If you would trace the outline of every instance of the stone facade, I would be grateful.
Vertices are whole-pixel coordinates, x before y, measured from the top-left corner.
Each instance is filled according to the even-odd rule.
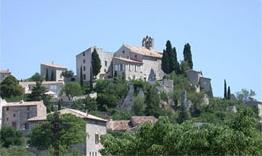
[[[43,86],[48,90],[46,91],[50,91],[54,93],[54,97],[58,97],[61,91],[61,90],[64,85],[64,81],[43,81],[42,83],[42,87]],[[32,81],[28,82],[29,81],[25,82],[27,81],[23,82],[19,82],[19,84],[24,90],[25,94],[31,94],[33,88],[36,84],[37,83]]]
[[[6,70],[0,70],[0,84],[7,76],[11,75],[11,73],[8,69]]]
[[[186,71],[187,78],[188,78],[191,84],[196,90],[196,92],[200,92],[201,91],[207,94],[208,96],[213,97],[213,95],[211,83],[211,79],[209,78],[204,77],[202,73],[203,72],[197,71],[191,69]]]
[[[28,119],[34,117],[41,116],[45,116],[46,114],[46,108],[42,101],[34,101],[26,102],[22,101],[18,102],[6,102],[5,100],[1,100],[2,114],[1,113],[2,119],[2,126],[10,126],[17,129],[18,130],[28,131],[29,130],[29,126],[27,122]]]
[[[104,52],[102,48],[91,47],[86,50],[82,52],[76,56],[76,68],[77,80],[80,80],[81,71],[82,69],[82,75],[83,81],[90,81],[91,64],[92,56],[92,52],[93,52],[95,48],[99,56],[101,63],[101,67],[100,72],[97,76],[97,78],[102,79],[109,77],[112,77],[112,68],[111,64],[113,56],[113,53],[108,52]]]
[[[42,77],[44,77],[46,81],[64,81],[64,77],[62,76],[62,72],[66,71],[68,69],[64,67],[63,66],[52,63],[50,64],[41,64],[40,67],[40,72]]]
[[[132,46],[127,44],[123,44],[115,53],[111,53],[105,52],[100,48],[96,48],[100,58],[101,62],[101,68],[100,72],[97,77],[97,78],[101,79],[108,78],[119,75],[124,76],[127,80],[136,79],[140,79],[148,81],[153,81],[163,79],[161,78],[165,75],[161,69],[161,63],[162,53],[153,49],[153,39],[148,37],[143,39],[143,46]],[[92,47],[81,53],[76,56],[76,67],[77,79],[80,80],[81,70],[82,68],[82,75],[83,81],[89,81],[90,79],[91,55],[95,47]]]

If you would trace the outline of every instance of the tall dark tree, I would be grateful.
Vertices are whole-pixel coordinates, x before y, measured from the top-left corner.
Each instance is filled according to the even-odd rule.
[[[230,86],[228,86],[227,97],[227,99],[231,99],[231,93]]]
[[[183,53],[184,57],[184,61],[187,62],[191,70],[192,68],[193,70],[193,63],[192,58],[191,47],[189,43],[186,43],[184,47]]]
[[[20,87],[18,80],[13,76],[11,75],[7,77],[0,83],[0,96],[3,98],[9,98],[13,96],[21,96],[23,94],[23,90],[21,86]]]
[[[224,99],[227,99],[227,87],[226,80],[224,80]]]
[[[55,81],[55,73],[53,69],[51,72],[51,81]]]
[[[82,65],[80,68],[80,85],[83,86],[83,76]]]
[[[91,60],[92,66],[92,72],[93,76],[98,76],[96,75],[100,72],[101,66],[101,61],[97,52],[95,48],[92,54],[92,62]]]
[[[46,71],[45,80],[48,81],[49,80],[48,69],[46,69]]]
[[[175,71],[176,74],[180,74],[181,73],[180,68],[180,67],[179,63],[177,59],[177,54],[176,49],[177,48],[173,47],[170,59],[171,59],[170,62],[170,63],[172,67],[172,71]]]
[[[172,51],[172,46],[170,41],[168,40],[166,43],[166,49],[163,50],[162,62],[161,67],[163,71],[167,74],[171,73],[170,63],[169,59],[170,61],[170,55]]]

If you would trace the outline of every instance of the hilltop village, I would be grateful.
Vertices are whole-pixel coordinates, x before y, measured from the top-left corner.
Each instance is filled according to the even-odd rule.
[[[18,80],[7,70],[0,70],[1,93],[0,104],[0,126],[2,130],[7,127],[19,132],[28,142],[23,143],[28,146],[28,151],[37,155],[46,155],[50,150],[54,152],[73,151],[79,151],[78,155],[85,155],[89,156],[131,154],[148,155],[194,154],[198,155],[202,152],[195,149],[193,145],[188,145],[189,141],[184,143],[185,151],[168,147],[177,144],[173,142],[166,146],[167,133],[174,133],[179,134],[197,128],[204,131],[209,128],[219,131],[216,135],[224,135],[224,130],[233,137],[224,136],[224,142],[240,138],[233,135],[241,133],[242,137],[255,138],[253,146],[254,151],[248,150],[249,146],[237,147],[231,151],[221,145],[221,151],[226,153],[213,152],[208,154],[234,154],[241,149],[243,154],[256,155],[260,140],[233,127],[222,127],[228,122],[241,122],[239,115],[248,109],[255,110],[256,114],[253,123],[259,123],[257,127],[261,127],[262,111],[262,103],[253,98],[255,92],[243,90],[235,94],[231,93],[229,85],[224,81],[224,98],[214,97],[210,78],[204,76],[203,72],[194,69],[190,44],[185,45],[183,53],[184,59],[178,62],[176,48],[171,46],[171,42],[167,41],[165,50],[159,51],[154,49],[154,41],[152,37],[146,36],[142,41],[141,46],[135,46],[128,44],[124,44],[115,52],[108,52],[95,46],[91,47],[76,55],[76,75],[65,66],[56,64],[53,62],[40,64],[40,71],[28,79]],[[168,128],[162,127],[171,124],[179,124],[180,129]],[[211,151],[216,149],[210,149],[213,141],[204,140],[211,146],[199,149]],[[249,132],[254,134],[261,133],[261,128]],[[143,132],[152,135],[150,138],[146,135],[140,136]],[[223,126],[213,128],[211,124]],[[45,136],[56,139],[44,139]],[[63,143],[63,151],[59,145]],[[78,123],[77,129],[73,123]],[[17,145],[13,141],[11,145]],[[187,151],[194,151],[188,154]],[[240,116],[244,118],[252,117]],[[57,142],[60,139],[64,141]]]

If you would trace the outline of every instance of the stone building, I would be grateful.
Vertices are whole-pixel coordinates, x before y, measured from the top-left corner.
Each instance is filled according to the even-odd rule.
[[[28,119],[33,117],[46,116],[46,108],[42,101],[34,101],[26,102],[22,101],[18,102],[6,102],[5,100],[1,99],[0,102],[0,106],[2,110],[1,116],[2,118],[2,126],[10,126],[17,129],[18,130],[27,131],[29,130],[29,126],[27,122]]]
[[[47,90],[47,92],[52,92],[54,96],[54,97],[58,97],[61,91],[63,86],[64,86],[64,81],[43,81],[42,83],[42,87],[43,85]],[[23,82],[19,82],[19,85],[24,89],[24,93],[27,94],[31,94],[33,88],[36,84],[36,82],[32,81],[25,81]]]
[[[76,68],[77,80],[80,80],[80,75],[82,75],[83,82],[84,81],[90,81],[91,66],[92,54],[95,48],[99,56],[101,63],[101,67],[100,72],[97,76],[97,78],[102,79],[109,77],[112,77],[112,68],[111,64],[113,56],[113,53],[109,52],[104,52],[102,48],[91,47],[86,50],[82,52],[76,56]]]
[[[0,70],[0,84],[7,76],[11,75],[11,71],[10,73],[9,69],[5,69],[7,70]]]
[[[40,72],[41,76],[45,78],[46,81],[64,81],[64,77],[62,76],[62,72],[66,71],[68,69],[60,65],[54,64],[53,62],[50,64],[41,64],[40,67]]]
[[[196,90],[196,92],[200,92],[201,91],[207,94],[208,96],[213,97],[213,95],[211,83],[211,79],[209,78],[204,77],[202,73],[203,72],[197,71],[191,69],[186,71],[187,78],[188,78],[191,84]]]
[[[108,78],[119,75],[124,76],[127,80],[134,79],[140,79],[148,81],[161,80],[164,74],[161,68],[161,63],[162,53],[153,49],[153,39],[150,37],[145,37],[142,42],[142,46],[132,46],[127,44],[123,44],[115,53],[105,52],[100,48],[92,47],[82,52],[76,56],[76,69],[77,79],[80,80],[80,75],[82,75],[83,81],[90,81],[91,65],[91,58],[92,52],[96,49],[101,61],[101,68],[100,72],[96,77],[100,79]]]

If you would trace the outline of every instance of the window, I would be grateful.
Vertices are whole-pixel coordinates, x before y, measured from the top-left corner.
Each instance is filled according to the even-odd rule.
[[[83,67],[83,71],[87,70],[86,69],[84,65]]]
[[[97,156],[97,152],[95,152],[95,156]]]
[[[85,64],[85,59],[83,59],[83,64]]]
[[[95,144],[98,144],[99,142],[99,134],[95,134]]]
[[[86,74],[83,74],[83,79],[86,80]]]
[[[105,74],[106,73],[106,69],[104,69]]]
[[[107,61],[105,61],[105,65],[107,68]]]
[[[28,112],[30,109],[29,105],[27,108]]]
[[[137,55],[135,55],[135,59],[137,59]]]
[[[115,64],[115,71],[118,71],[118,66],[119,65]]]
[[[16,117],[16,114],[13,114],[13,117]]]
[[[6,120],[7,121],[10,119],[7,117]]]
[[[6,107],[6,110],[9,111],[9,107]]]
[[[85,52],[83,52],[83,56],[85,56]]]
[[[135,64],[135,73],[137,70],[137,66]]]
[[[125,52],[123,49],[122,53],[124,54]]]
[[[124,70],[123,69],[123,64],[120,64],[120,71]]]

